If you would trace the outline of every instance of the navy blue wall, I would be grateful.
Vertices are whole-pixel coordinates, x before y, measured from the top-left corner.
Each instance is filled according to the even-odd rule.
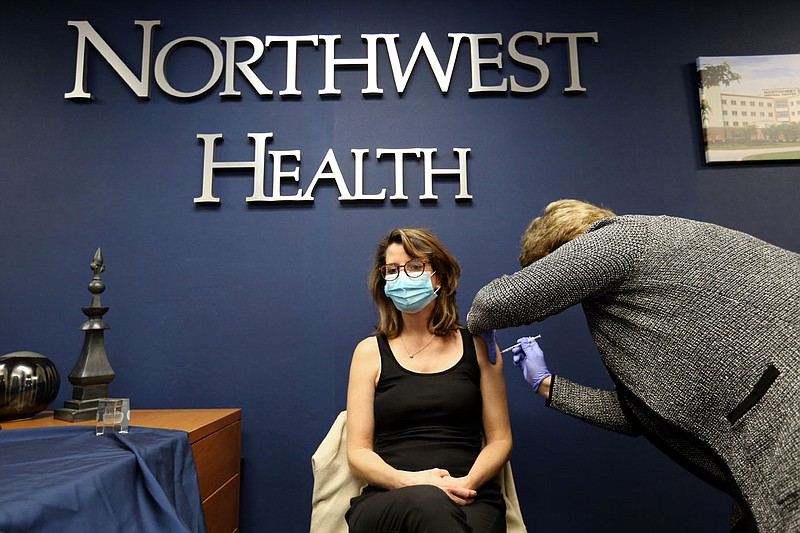
[[[462,262],[460,308],[464,316],[477,289],[494,277],[517,269],[518,238],[529,220],[551,199],[577,196],[625,213],[662,213],[711,221],[739,229],[795,251],[800,250],[796,210],[800,200],[800,178],[796,164],[706,166],[703,158],[693,66],[697,56],[795,53],[800,16],[795,0],[776,0],[762,7],[750,2],[663,2],[657,7],[622,1],[381,2],[193,2],[7,2],[0,41],[3,58],[0,91],[0,295],[0,354],[27,348],[54,359],[64,377],[56,408],[72,393],[67,378],[83,343],[81,306],[89,304],[90,259],[99,245],[106,259],[107,353],[117,374],[111,394],[130,397],[134,408],[240,407],[244,408],[241,530],[248,531],[307,531],[312,481],[309,458],[345,401],[349,358],[357,341],[370,334],[375,318],[365,283],[375,242],[394,226],[432,227]],[[550,83],[535,95],[469,95],[469,56],[462,45],[449,93],[443,95],[423,60],[402,96],[396,94],[385,59],[380,62],[381,98],[361,96],[367,75],[357,68],[336,73],[340,98],[322,98],[324,49],[302,48],[298,79],[302,98],[283,99],[285,48],[275,47],[255,69],[276,95],[262,99],[238,76],[241,99],[220,99],[221,83],[210,94],[188,101],[168,97],[154,85],[150,100],[139,99],[93,50],[89,55],[88,87],[96,97],[91,103],[65,100],[74,83],[77,32],[66,21],[87,19],[137,75],[141,56],[141,31],[133,25],[136,19],[163,21],[153,40],[155,52],[178,37],[201,36],[221,46],[220,36],[342,34],[337,57],[364,57],[361,33],[401,33],[398,45],[404,64],[421,32],[426,31],[443,62],[450,50],[447,32],[502,33],[505,42],[517,32],[598,32],[600,43],[579,45],[582,95],[562,94],[569,83],[565,43],[527,50],[550,66]],[[509,364],[506,370],[515,443],[513,462],[523,509],[530,531],[726,531],[730,501],[664,458],[646,441],[606,433],[548,410]],[[253,160],[249,132],[274,132],[269,150],[302,150],[300,188],[307,188],[328,148],[333,148],[352,193],[353,148],[367,148],[366,192],[394,191],[391,160],[376,161],[375,148],[437,147],[436,167],[455,167],[453,147],[469,147],[470,202],[456,202],[457,182],[451,178],[436,181],[437,202],[421,203],[423,165],[412,160],[405,164],[407,202],[339,202],[336,187],[318,185],[313,204],[247,205],[253,186],[245,172],[221,174],[214,187],[222,202],[216,209],[192,203],[201,190],[203,148],[197,133],[223,133],[218,160]],[[578,308],[539,324],[498,334],[503,345],[523,334],[539,332],[552,370],[591,385],[610,386]],[[197,48],[175,52],[167,68],[172,84],[188,92],[206,81],[211,61]],[[533,72],[511,64],[505,56],[507,71],[535,83]],[[497,83],[498,73],[486,70],[485,84]]]

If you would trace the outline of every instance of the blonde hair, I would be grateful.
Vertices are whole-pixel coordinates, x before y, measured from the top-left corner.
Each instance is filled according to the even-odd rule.
[[[385,263],[386,253],[388,246],[396,243],[402,245],[409,257],[422,259],[430,262],[433,269],[437,274],[441,284],[428,325],[435,335],[444,335],[458,328],[459,319],[455,296],[461,268],[454,256],[445,248],[432,231],[421,228],[399,228],[393,230],[378,243],[373,267],[369,276],[369,285],[371,294],[379,312],[380,320],[375,332],[393,338],[399,336],[403,328],[402,314],[384,293],[385,282],[379,270]]]
[[[524,267],[545,256],[552,252],[562,245],[584,233],[589,226],[598,220],[616,215],[611,211],[583,201],[571,199],[562,199],[553,202],[546,206],[542,215],[532,220],[521,239],[521,252],[519,258],[520,264]]]

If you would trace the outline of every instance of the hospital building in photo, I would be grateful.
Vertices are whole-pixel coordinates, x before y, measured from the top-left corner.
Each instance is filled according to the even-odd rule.
[[[704,121],[707,141],[714,142],[741,136],[745,128],[756,128],[749,134],[749,140],[765,140],[763,128],[773,125],[800,122],[800,87],[777,88],[763,89],[761,95],[745,95],[721,92],[720,87],[710,87],[703,90],[701,96],[704,100],[708,110],[705,114]]]

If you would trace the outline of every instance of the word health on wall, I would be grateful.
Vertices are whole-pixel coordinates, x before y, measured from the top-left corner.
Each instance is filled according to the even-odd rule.
[[[502,33],[448,33],[450,48],[446,64],[440,60],[427,34],[421,32],[409,60],[403,66],[397,46],[400,33],[366,33],[359,35],[366,48],[362,57],[338,57],[336,48],[342,37],[338,34],[322,35],[266,35],[263,39],[254,36],[220,37],[223,47],[204,37],[190,36],[174,39],[160,48],[153,61],[154,29],[160,27],[161,20],[138,20],[134,23],[142,29],[140,76],[136,75],[88,21],[68,21],[68,25],[77,29],[76,63],[73,89],[64,95],[65,99],[84,100],[94,98],[87,86],[88,54],[92,49],[97,52],[138,98],[150,99],[153,79],[160,90],[175,98],[188,99],[201,97],[211,92],[225,78],[220,97],[242,97],[235,82],[244,80],[261,96],[270,96],[275,93],[264,81],[276,56],[265,57],[273,44],[285,49],[285,56],[277,61],[283,61],[286,75],[278,94],[285,98],[301,97],[304,91],[298,87],[298,65],[321,47],[324,54],[324,67],[319,82],[323,87],[316,92],[321,96],[339,96],[341,91],[336,85],[336,71],[362,69],[366,71],[365,84],[360,91],[365,96],[382,95],[384,91],[378,73],[379,57],[389,62],[392,81],[398,94],[404,93],[413,72],[418,71],[421,57],[425,57],[442,93],[449,93],[462,42],[468,47],[470,78],[469,93],[534,93],[544,88],[550,79],[550,68],[544,60],[526,51],[555,43],[565,46],[560,60],[568,62],[569,84],[563,88],[563,93],[582,93],[586,91],[580,80],[579,42],[598,43],[598,32],[552,32],[522,31],[511,35],[505,50]],[[212,68],[207,80],[194,90],[182,91],[174,88],[167,65],[169,56],[183,46],[192,46],[206,51],[211,60]],[[248,59],[237,61],[238,52],[251,53]],[[512,66],[510,75],[504,76],[510,62]]]
[[[338,189],[340,201],[385,201],[387,193],[386,187],[371,193],[365,192],[365,161],[370,153],[369,149],[350,149],[354,162],[354,170],[351,182],[353,186],[352,193],[333,149],[329,149],[319,165],[307,188],[303,190],[299,186],[301,179],[300,172],[301,150],[267,150],[267,142],[273,138],[272,132],[246,134],[254,145],[254,159],[245,161],[219,161],[216,157],[216,142],[224,138],[222,134],[197,134],[204,146],[202,195],[193,199],[196,204],[219,204],[222,200],[214,194],[215,171],[226,169],[252,172],[253,193],[245,198],[246,202],[313,202],[315,188],[321,184],[332,184]],[[434,168],[434,160],[437,155],[437,148],[376,148],[374,154],[376,159],[393,162],[394,191],[389,200],[408,200],[405,190],[405,162],[409,160],[422,161],[424,191],[418,198],[423,201],[437,201],[439,196],[433,192],[434,179],[447,178],[458,178],[459,191],[455,196],[455,201],[473,199],[468,190],[468,173],[467,164],[470,148],[452,148],[458,162],[455,168]],[[267,187],[267,158],[272,160],[271,187]],[[285,194],[286,187],[293,188],[293,194]]]

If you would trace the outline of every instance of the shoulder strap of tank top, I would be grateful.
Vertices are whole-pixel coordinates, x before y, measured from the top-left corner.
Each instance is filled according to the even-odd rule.
[[[400,365],[397,361],[389,345],[386,335],[382,334],[378,334],[377,337],[381,362],[381,378],[391,373],[400,371]]]

